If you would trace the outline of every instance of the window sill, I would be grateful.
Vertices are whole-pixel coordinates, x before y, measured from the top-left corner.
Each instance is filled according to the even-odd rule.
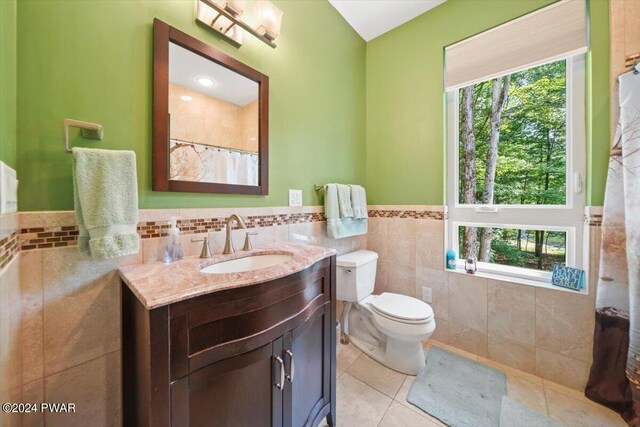
[[[548,282],[535,280],[492,273],[481,271],[479,271],[472,275],[466,273],[464,269],[459,268],[454,270],[445,269],[446,272],[456,274],[467,275],[512,283],[516,283],[541,288],[566,292],[583,295],[588,295],[588,286],[581,290],[577,291],[557,286],[555,286]]]

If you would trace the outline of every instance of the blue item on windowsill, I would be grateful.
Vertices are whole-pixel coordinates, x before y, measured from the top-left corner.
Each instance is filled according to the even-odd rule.
[[[562,287],[578,291],[585,288],[585,271],[580,269],[568,267],[558,264],[554,264],[553,267],[551,284],[557,286]]]
[[[456,252],[451,249],[446,252],[446,268],[451,270],[455,270],[457,261],[456,258]]]

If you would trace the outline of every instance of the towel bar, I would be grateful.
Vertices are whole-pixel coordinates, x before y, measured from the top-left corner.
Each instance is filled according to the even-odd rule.
[[[82,121],[71,119],[63,119],[64,152],[70,153],[73,151],[69,148],[68,139],[68,127],[76,127],[81,129],[81,134],[83,138],[98,140],[103,140],[103,127],[98,124]]]
[[[325,185],[314,184],[315,191],[319,191],[324,189],[327,186]]]

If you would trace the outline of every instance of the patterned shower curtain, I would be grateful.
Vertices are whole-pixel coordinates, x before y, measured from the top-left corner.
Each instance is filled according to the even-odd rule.
[[[606,187],[602,229],[602,242],[596,306],[596,324],[594,334],[593,362],[585,393],[591,399],[619,412],[631,426],[640,426],[640,74],[629,72],[619,77],[620,105],[620,118],[614,146],[612,150]]]

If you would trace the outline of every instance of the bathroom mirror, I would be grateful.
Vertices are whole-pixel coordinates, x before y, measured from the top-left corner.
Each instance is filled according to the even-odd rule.
[[[206,44],[158,20],[154,20],[154,66],[153,189],[157,191],[169,191],[268,195],[268,77]]]

